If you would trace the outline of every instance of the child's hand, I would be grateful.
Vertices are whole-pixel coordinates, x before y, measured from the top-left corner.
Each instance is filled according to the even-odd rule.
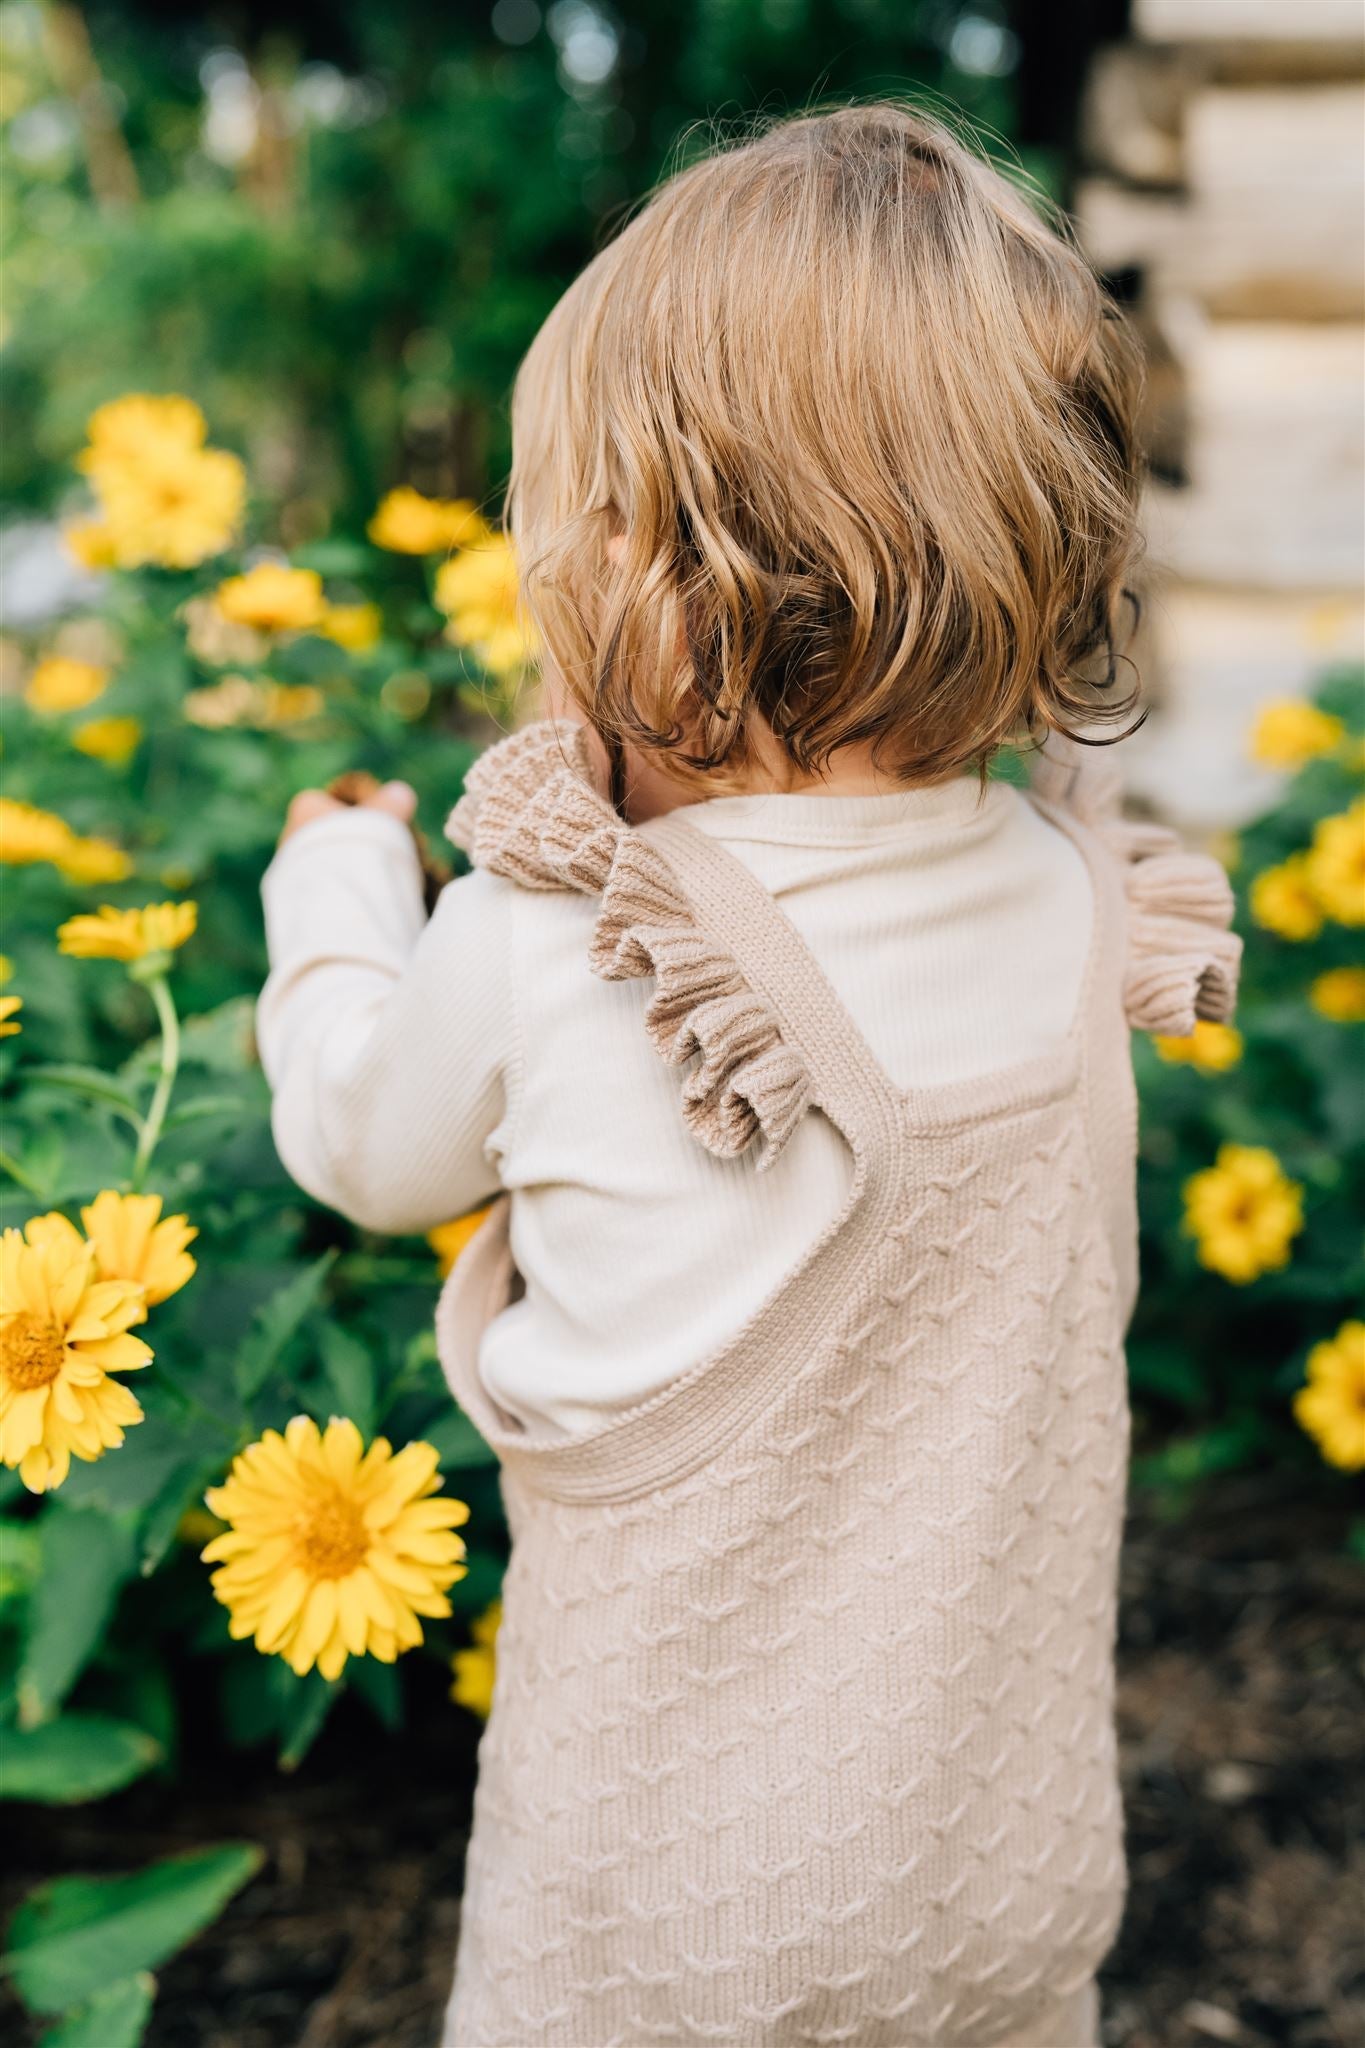
[[[381,785],[375,784],[361,792],[340,797],[322,789],[306,789],[295,795],[289,806],[280,840],[281,845],[303,826],[332,813],[355,807],[370,808],[391,815],[403,824],[410,824],[416,809],[416,794],[409,785],[400,781],[392,781]]]

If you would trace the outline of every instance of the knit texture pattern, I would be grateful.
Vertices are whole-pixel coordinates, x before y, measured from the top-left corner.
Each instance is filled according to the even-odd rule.
[[[1124,936],[1128,890],[1102,805],[1070,829],[1088,856],[1097,894],[1097,936],[1076,1030],[1058,1054],[968,1086],[901,1092],[886,1078],[777,905],[731,856],[678,820],[632,835],[571,769],[553,792],[544,731],[486,756],[461,823],[476,856],[532,886],[600,890],[596,970],[656,975],[655,1046],[689,1070],[692,1128],[719,1153],[779,1144],[794,1115],[824,1113],[847,1137],[856,1169],[848,1209],[726,1350],[588,1436],[540,1440],[499,1413],[479,1382],[477,1341],[514,1286],[504,1201],[455,1269],[437,1320],[441,1356],[456,1396],[499,1453],[513,1539],[492,1715],[483,1741],[461,1942],[444,2048],[621,2048],[649,2043],[836,2044],[886,2048],[1092,2048],[1092,1979],[1119,1921],[1124,1873],[1112,1704],[1115,1586],[1126,1468],[1124,1359],[1133,1148],[1128,1104],[1106,1099],[1127,1059],[1124,997],[1138,970]],[[1225,961],[1211,881],[1182,871],[1170,951],[1146,955],[1141,990],[1160,984],[1162,1013],[1224,1000],[1206,962]]]

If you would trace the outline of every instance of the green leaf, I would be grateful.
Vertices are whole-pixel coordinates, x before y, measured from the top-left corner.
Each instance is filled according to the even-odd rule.
[[[331,1249],[316,1262],[292,1278],[259,1309],[237,1356],[235,1367],[236,1388],[243,1400],[250,1401],[261,1391],[289,1343],[322,1296],[326,1281],[337,1254]]]
[[[496,1462],[496,1454],[462,1410],[452,1405],[451,1409],[422,1432],[422,1438],[436,1449],[443,1469],[455,1470],[482,1467]]]
[[[0,1741],[0,1799],[65,1804],[101,1798],[136,1779],[162,1759],[161,1745],[140,1728],[98,1714],[68,1713],[35,1729],[9,1728]]]
[[[349,1330],[334,1322],[327,1322],[319,1332],[319,1350],[328,1382],[338,1404],[338,1412],[353,1421],[363,1437],[368,1440],[374,1429],[375,1375],[369,1347]]]
[[[58,1129],[51,1128],[30,1134],[16,1154],[15,1163],[23,1177],[22,1184],[26,1195],[50,1205],[62,1174],[67,1152],[66,1139]],[[42,1191],[30,1196],[30,1190]]]
[[[223,1468],[228,1461],[228,1451],[224,1448],[211,1457],[177,1467],[147,1511],[140,1529],[138,1568],[143,1577],[150,1576],[161,1562],[174,1539],[182,1517],[188,1509],[199,1504],[207,1488],[222,1476]]]
[[[364,1701],[387,1731],[395,1732],[403,1726],[404,1714],[402,1675],[398,1663],[387,1664],[368,1656],[349,1659],[345,1675],[348,1689]]]
[[[74,1464],[62,1493],[62,1506],[89,1506],[114,1515],[139,1516],[156,1500],[176,1472],[187,1462],[184,1433],[178,1430],[171,1434],[164,1417],[153,1423],[144,1423],[130,1432],[123,1446],[90,1465]]]
[[[126,1523],[87,1507],[71,1507],[53,1501],[41,1519],[41,1573],[30,1600],[18,1687],[20,1720],[29,1727],[53,1715],[96,1648],[133,1562],[132,1531]]]
[[[55,2013],[91,1998],[131,1975],[158,1967],[216,1918],[230,1899],[260,1869],[264,1852],[254,1844],[223,1844],[162,1860],[138,1872],[111,1877],[70,1876],[45,1884],[29,1894],[13,1916],[1,1964],[21,1998],[33,2011]]]
[[[253,1020],[255,1003],[249,996],[237,996],[212,1009],[182,1020],[181,1062],[183,1067],[197,1067],[223,1075],[248,1073],[255,1064]],[[125,1064],[124,1073],[149,1073],[155,1070],[160,1048],[155,1040],[148,1040]]]
[[[131,1122],[140,1122],[140,1106],[137,1098],[129,1088],[115,1077],[99,1069],[75,1064],[54,1064],[25,1069],[25,1079],[71,1092],[88,1099],[102,1102],[115,1109]]]
[[[241,1097],[219,1096],[202,1096],[186,1102],[169,1112],[162,1127],[167,1131],[181,1128],[192,1123],[216,1117],[239,1117],[244,1109]]]
[[[358,540],[330,538],[307,542],[291,550],[290,561],[295,566],[312,568],[325,577],[358,579],[364,577],[373,567],[373,551]]]
[[[283,1661],[257,1653],[253,1647],[233,1644],[223,1667],[220,1697],[221,1716],[227,1739],[236,1748],[249,1749],[278,1737],[287,1704],[292,1704],[292,1691],[286,1701],[283,1680],[291,1689],[299,1683]]]
[[[315,1669],[299,1682],[298,1692],[283,1722],[279,1758],[280,1768],[287,1772],[297,1768],[318,1736],[343,1688],[339,1681],[326,1681]]]
[[[40,1540],[38,1528],[31,1522],[24,1523],[5,1521],[0,1523],[0,1611],[28,1595],[40,1571]]]
[[[109,1985],[67,2015],[40,2039],[39,2048],[138,2048],[144,2037],[155,1994],[155,1981],[148,1972]]]

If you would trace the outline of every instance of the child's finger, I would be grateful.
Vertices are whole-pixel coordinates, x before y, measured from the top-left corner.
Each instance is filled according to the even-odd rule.
[[[410,822],[415,814],[417,803],[416,793],[411,786],[401,781],[390,781],[363,799],[363,807],[386,812],[404,823]]]
[[[281,843],[305,825],[336,810],[344,807],[324,791],[316,789],[307,789],[297,793],[288,807],[284,828],[281,834]]]

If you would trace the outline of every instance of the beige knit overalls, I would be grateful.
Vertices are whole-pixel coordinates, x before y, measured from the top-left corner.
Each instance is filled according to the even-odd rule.
[[[1089,2048],[1095,2039],[1094,1975],[1119,1922],[1124,1872],[1112,1707],[1116,1561],[1124,1499],[1127,1427],[1122,1340],[1135,1282],[1134,1111],[1127,1022],[1179,1031],[1231,1009],[1238,959],[1222,872],[1153,829],[1120,824],[1100,775],[1047,759],[1034,780],[1090,865],[1097,910],[1084,990],[1069,1041],[1048,1056],[971,1083],[905,1091],[892,1085],[780,908],[733,855],[677,818],[630,830],[593,791],[576,731],[539,725],[506,741],[479,763],[453,825],[478,862],[527,886],[601,894],[591,965],[605,977],[653,976],[648,1028],[661,1054],[684,1069],[681,1108],[693,1133],[717,1155],[771,1160],[804,1113],[827,1116],[851,1147],[854,1183],[844,1212],[729,1345],[645,1402],[580,1438],[538,1439],[495,1407],[476,1371],[479,1336],[514,1288],[505,1200],[459,1262],[439,1309],[440,1353],[457,1399],[499,1453],[512,1538],[493,1712],[483,1741],[456,1979],[443,2048],[645,2048],[645,2044],[854,2044],[854,2048]]]

